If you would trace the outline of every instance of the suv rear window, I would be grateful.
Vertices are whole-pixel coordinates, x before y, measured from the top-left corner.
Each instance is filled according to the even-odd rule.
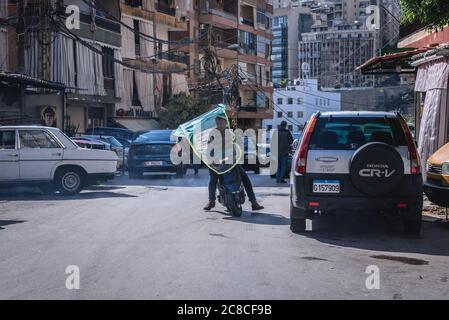
[[[310,150],[324,150],[328,149],[335,150],[355,150],[367,143],[374,142],[383,142],[395,146],[408,146],[398,118],[373,118],[363,117],[333,118],[327,117],[325,118],[319,118],[312,136],[310,146]]]
[[[135,155],[152,155],[165,156],[170,155],[171,150],[173,146],[168,144],[159,145],[157,144],[149,144],[151,145],[146,145],[136,146],[135,149]]]

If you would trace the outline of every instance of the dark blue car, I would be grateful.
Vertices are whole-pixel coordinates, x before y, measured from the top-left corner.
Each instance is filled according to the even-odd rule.
[[[139,136],[131,145],[129,152],[128,167],[129,165],[129,174],[130,178],[137,178],[142,177],[144,173],[175,173],[179,177],[185,176],[186,168],[184,165],[174,165],[169,157],[173,148],[177,148],[176,144],[176,140],[171,137],[172,130],[153,130]]]

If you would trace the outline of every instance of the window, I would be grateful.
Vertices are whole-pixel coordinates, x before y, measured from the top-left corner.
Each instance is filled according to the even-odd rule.
[[[289,118],[293,118],[293,112],[287,112],[288,119]]]
[[[401,146],[407,145],[405,137],[398,119],[386,118],[340,118],[336,119],[320,118],[317,123],[316,128],[311,139],[310,150],[317,150],[327,149],[334,150],[354,150],[367,143],[372,142],[383,142],[390,145]]]
[[[257,52],[260,53],[265,54],[266,45],[265,41],[265,37],[263,36],[259,36],[258,34],[257,39]]]
[[[257,39],[255,34],[244,31],[240,31],[239,36],[239,44],[246,54],[255,54],[256,49],[256,45]]]
[[[26,131],[20,131],[19,135],[20,141],[20,147],[23,149],[29,148],[36,149],[61,148],[56,141],[51,135],[44,131],[40,130],[28,130]]]
[[[135,73],[133,73],[133,87],[132,104],[134,106],[140,106],[142,105],[140,100],[139,97],[136,80],[135,75]]]
[[[288,98],[288,103],[289,105],[293,104],[293,98]]]
[[[299,118],[303,118],[304,116],[303,111],[298,111],[297,114],[298,119]]]
[[[114,50],[110,48],[104,47],[102,49],[103,54],[102,57],[102,61],[104,77],[107,78],[113,79],[114,77]]]
[[[282,116],[282,112],[277,112],[277,118],[282,118],[283,114]]]
[[[261,8],[258,8],[257,11],[257,22],[260,26],[261,25],[265,26],[266,22],[266,19],[265,10]]]
[[[272,125],[267,125],[267,131],[271,131],[272,129]]]
[[[280,105],[284,104],[283,103],[283,99],[282,98],[278,98],[277,100],[277,104]]]
[[[297,97],[297,104],[300,105],[304,104],[304,98],[303,97],[299,97],[298,99]]]
[[[142,5],[142,0],[125,0],[125,4],[133,7],[141,7]]]
[[[135,54],[138,56],[140,56],[140,34],[139,21],[137,20],[133,20],[134,33],[135,43]]]
[[[15,131],[0,131],[0,150],[8,150],[15,149]]]

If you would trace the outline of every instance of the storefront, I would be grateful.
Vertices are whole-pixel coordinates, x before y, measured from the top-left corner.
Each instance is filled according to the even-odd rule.
[[[449,107],[448,88],[449,66],[449,43],[434,49],[422,48],[424,49],[412,49],[397,53],[373,58],[358,68],[361,69],[363,74],[373,74],[380,75],[397,73],[402,76],[416,74],[414,81],[415,101],[415,135],[418,146],[418,151],[420,155],[422,162],[426,164],[428,157],[449,141]]]
[[[448,97],[449,55],[445,45],[436,49],[430,50],[425,53],[417,55],[412,58],[412,65],[417,68],[415,84],[416,100],[416,125],[418,146],[418,150],[423,163],[438,149],[449,141],[449,101]]]
[[[23,74],[0,73],[0,125],[44,125],[57,127],[64,130],[65,124],[65,103],[66,99],[65,86],[59,83],[37,79]]]

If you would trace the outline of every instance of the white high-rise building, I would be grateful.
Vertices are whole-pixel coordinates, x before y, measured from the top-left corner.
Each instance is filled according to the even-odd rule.
[[[329,92],[318,90],[318,81],[315,79],[298,79],[293,81],[287,87],[275,89],[273,94],[275,106],[275,110],[273,119],[264,120],[263,124],[263,128],[267,130],[277,129],[283,120],[287,121],[288,129],[293,132],[301,132],[307,120],[315,113],[319,111],[323,112],[328,111],[341,111],[341,94],[337,92]]]

